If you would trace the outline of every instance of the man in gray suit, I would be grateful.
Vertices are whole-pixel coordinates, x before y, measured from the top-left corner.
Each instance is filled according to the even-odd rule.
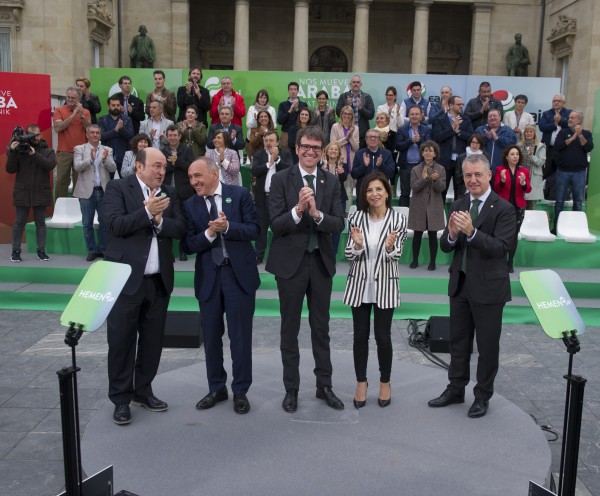
[[[160,148],[160,144],[167,145],[166,132],[167,127],[174,124],[173,122],[165,117],[163,113],[163,104],[155,99],[148,106],[148,111],[151,117],[140,124],[139,132],[147,135],[152,139],[151,146],[155,148]]]
[[[87,261],[93,261],[98,257],[103,257],[108,238],[103,209],[103,198],[107,183],[110,179],[110,173],[115,173],[116,165],[111,148],[104,146],[100,143],[101,131],[99,125],[93,124],[88,127],[86,132],[88,143],[76,146],[74,150],[74,170],[79,173],[72,196],[79,198],[82,215],[83,234],[87,250]],[[96,241],[93,224],[96,211],[98,215],[99,227],[98,241]]]
[[[283,366],[283,380],[286,393],[282,406],[287,413],[296,411],[300,379],[298,338],[303,301],[306,295],[310,316],[311,336],[316,376],[317,398],[325,400],[328,406],[335,409],[343,409],[344,405],[333,392],[331,379],[332,371],[329,342],[329,313],[333,277],[335,273],[335,254],[333,250],[331,235],[340,233],[344,226],[344,215],[341,205],[341,195],[338,177],[323,171],[319,165],[323,150],[323,136],[320,129],[310,126],[298,130],[296,147],[299,163],[273,175],[271,180],[268,210],[273,238],[267,263],[265,269],[275,275],[279,293],[281,320],[281,350]]]
[[[510,282],[506,259],[509,247],[513,244],[516,233],[515,211],[510,203],[491,190],[490,181],[492,175],[489,162],[484,155],[471,155],[463,161],[463,175],[468,194],[453,203],[448,224],[440,240],[441,249],[445,252],[455,252],[449,269],[450,275],[448,290],[450,301],[450,350],[451,360],[448,372],[449,384],[442,394],[428,403],[430,407],[445,407],[451,404],[464,402],[465,388],[470,382],[470,359],[475,335],[479,355],[477,367],[476,384],[473,391],[475,400],[468,412],[469,418],[478,418],[486,414],[489,400],[493,394],[493,383],[498,370],[499,348],[503,308],[511,298]]]

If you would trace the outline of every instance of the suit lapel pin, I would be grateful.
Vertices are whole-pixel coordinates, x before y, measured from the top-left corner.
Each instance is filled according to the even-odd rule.
[[[320,181],[321,184],[324,184],[325,181],[322,179]]]
[[[231,204],[232,203],[232,199],[229,197],[227,197],[225,201],[226,201],[227,204]]]

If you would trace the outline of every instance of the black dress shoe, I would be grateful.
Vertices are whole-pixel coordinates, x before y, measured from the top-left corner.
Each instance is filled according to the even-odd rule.
[[[455,404],[464,403],[464,395],[447,388],[439,397],[433,399],[428,402],[428,406],[433,407],[445,407],[451,404]]]
[[[418,266],[418,262],[416,261],[412,261],[409,267],[411,269],[416,269]]]
[[[152,394],[145,396],[134,396],[132,402],[133,405],[143,407],[150,411],[157,412],[167,411],[168,407],[167,403],[157,398]]]
[[[427,270],[430,271],[435,271],[436,269],[436,264],[434,263],[430,263],[428,266]]]
[[[298,390],[294,389],[289,389],[291,390],[286,391],[286,394],[282,403],[282,407],[286,412],[291,413],[295,412],[297,409],[297,404]]]
[[[96,253],[91,252],[87,254],[86,261],[90,262],[94,261],[97,257]]]
[[[180,253],[180,261],[187,261],[188,259],[187,255],[184,253]]]
[[[474,403],[473,403],[468,412],[468,417],[473,418],[477,418],[481,417],[485,415],[487,411],[489,403],[487,400],[475,399]]]
[[[116,424],[121,425],[129,424],[132,420],[129,405],[127,404],[116,404],[113,415],[113,420]]]
[[[210,392],[197,403],[196,406],[197,409],[209,409],[215,406],[219,402],[226,401],[228,398],[228,392],[226,386],[217,392]]]
[[[235,413],[242,414],[247,414],[250,410],[250,404],[245,394],[235,395],[235,393],[233,397],[234,409]]]
[[[338,410],[344,409],[344,405],[342,401],[337,397],[329,386],[326,386],[322,388],[317,388],[316,392],[316,396],[318,399],[322,399],[326,401],[327,405],[332,408]]]

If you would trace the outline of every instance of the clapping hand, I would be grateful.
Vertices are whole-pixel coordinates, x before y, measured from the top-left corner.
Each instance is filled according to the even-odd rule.
[[[500,173],[501,182],[506,182],[506,171],[504,168]]]
[[[359,227],[353,226],[352,226],[350,230],[351,239],[352,239],[354,246],[355,250],[361,250],[363,247],[364,238],[362,232]]]
[[[387,237],[385,243],[385,247],[387,252],[389,253],[393,251],[395,247],[395,243],[398,236],[398,232],[396,231],[392,231]]]

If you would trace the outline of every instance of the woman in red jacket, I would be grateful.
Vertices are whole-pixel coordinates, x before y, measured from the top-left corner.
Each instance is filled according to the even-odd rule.
[[[525,194],[531,191],[530,175],[528,170],[521,166],[523,159],[522,153],[520,147],[516,145],[512,145],[505,149],[502,156],[502,165],[497,168],[494,177],[494,190],[503,198],[511,203],[515,209],[517,221],[517,227],[513,247],[510,249],[508,257],[508,269],[510,273],[514,272],[513,265],[513,261],[517,246],[518,235],[524,216],[526,204]]]

